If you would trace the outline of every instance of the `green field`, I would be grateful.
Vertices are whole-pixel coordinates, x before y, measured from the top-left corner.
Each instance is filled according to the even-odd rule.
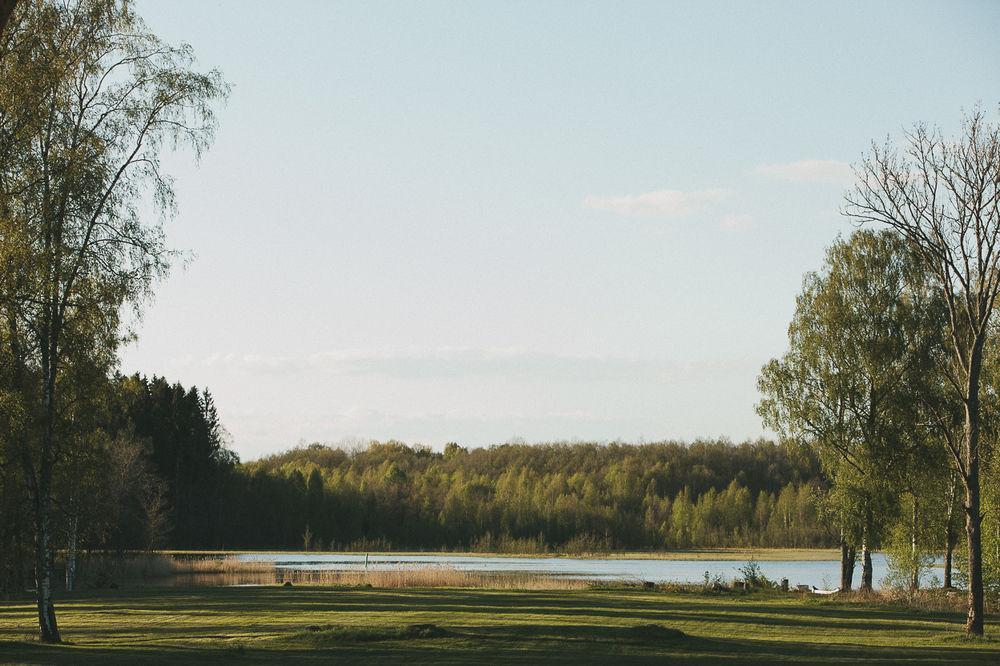
[[[381,661],[416,663],[522,662],[609,663],[670,659],[683,663],[796,661],[816,663],[1000,663],[997,617],[990,617],[986,640],[967,640],[961,632],[961,615],[762,593],[735,596],[620,588],[521,592],[459,589],[388,590],[320,587],[261,587],[253,588],[154,588],[78,593],[60,601],[59,620],[66,645],[42,646],[33,637],[33,608],[28,600],[0,603],[0,663],[155,663],[301,661]]]

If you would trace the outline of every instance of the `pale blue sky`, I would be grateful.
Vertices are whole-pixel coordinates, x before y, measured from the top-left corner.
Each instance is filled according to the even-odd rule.
[[[192,43],[203,67],[218,66],[234,86],[215,145],[197,168],[184,156],[167,160],[177,178],[180,214],[166,225],[171,244],[196,256],[162,284],[121,367],[211,388],[240,455],[250,458],[304,441],[393,437],[438,447],[451,440],[474,446],[509,440],[753,437],[763,433],[754,409],[758,367],[781,351],[803,273],[819,266],[825,245],[850,226],[837,212],[854,163],[869,144],[921,119],[954,128],[962,108],[1000,103],[1000,2],[725,3],[438,2],[144,2],[138,9],[162,38]]]

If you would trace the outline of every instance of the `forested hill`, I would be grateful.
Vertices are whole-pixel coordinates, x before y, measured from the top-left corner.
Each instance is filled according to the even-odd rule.
[[[737,545],[792,546],[832,545],[836,540],[817,514],[823,484],[818,463],[790,447],[762,440],[733,445],[725,441],[670,442],[638,445],[581,443],[539,444],[508,444],[472,449],[449,443],[441,453],[396,442],[372,443],[349,450],[313,444],[240,466],[245,485],[241,503],[245,524],[233,534],[233,546],[302,547],[306,539],[315,548],[406,548],[538,551],[542,550],[641,549]]]

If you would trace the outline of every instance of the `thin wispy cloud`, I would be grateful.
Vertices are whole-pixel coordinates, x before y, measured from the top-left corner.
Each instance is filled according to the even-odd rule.
[[[527,441],[518,435],[530,433],[531,441],[565,441],[584,437],[589,440],[613,440],[628,432],[656,432],[659,419],[630,414],[620,415],[598,414],[588,410],[559,411],[555,410],[541,410],[536,413],[503,410],[489,411],[467,410],[401,412],[355,407],[342,410],[305,409],[293,412],[269,409],[253,410],[235,410],[229,415],[239,421],[247,435],[255,440],[293,444],[296,439],[289,439],[289,433],[295,433],[301,443],[321,440],[348,451],[366,447],[373,438],[389,439],[394,438],[413,443],[440,444],[447,441],[471,442],[481,440],[491,443]]]
[[[195,377],[198,385],[210,385],[217,394],[222,417],[244,454],[259,455],[302,439],[312,441],[352,436],[441,444],[447,440],[482,446],[520,434],[532,442],[572,438],[601,439],[671,436],[693,438],[705,432],[728,432],[728,421],[721,421],[712,404],[741,395],[748,404],[754,399],[753,382],[760,365],[760,358],[743,356],[678,360],[660,355],[577,353],[516,347],[404,346],[331,348],[317,352],[277,354],[231,352],[175,357],[167,365],[171,376]],[[214,387],[227,383],[234,388],[223,397]],[[691,424],[677,424],[674,414],[687,414]]]
[[[588,209],[610,212],[625,217],[648,218],[661,218],[665,219],[684,217],[699,211],[712,204],[726,199],[733,193],[729,190],[722,189],[692,190],[688,191],[664,189],[636,195],[610,196],[605,197],[589,196],[584,199],[583,205]]]
[[[558,381],[614,381],[618,380],[665,381],[687,374],[691,369],[691,364],[658,359],[599,355],[573,355],[508,348],[442,348],[364,349],[335,350],[298,356],[242,354],[215,354],[201,358],[188,357],[176,361],[181,366],[207,368],[254,375],[310,375],[318,373],[332,375],[358,377],[371,376],[409,380],[450,379],[488,376],[515,379],[534,379],[543,378]],[[698,364],[701,371],[708,370],[708,364]]]
[[[851,167],[848,163],[830,160],[801,160],[792,162],[761,164],[754,168],[754,173],[776,179],[793,182],[800,182],[823,183],[841,185],[848,185],[853,179],[853,172]]]

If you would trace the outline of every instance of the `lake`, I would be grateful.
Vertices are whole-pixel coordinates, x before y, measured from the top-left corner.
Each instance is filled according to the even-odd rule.
[[[438,566],[476,572],[524,572],[562,577],[606,581],[639,581],[689,583],[704,583],[706,571],[711,579],[720,575],[726,582],[741,577],[738,570],[745,562],[731,560],[623,559],[599,559],[563,557],[527,557],[469,556],[442,554],[377,554],[246,553],[236,556],[243,560],[272,562],[279,568],[304,571],[325,570],[393,569]],[[765,576],[776,581],[787,577],[791,586],[803,584],[827,590],[839,584],[839,560],[806,561],[792,560],[758,561],[759,567]],[[873,557],[873,581],[878,588],[888,572],[886,557],[877,552]],[[860,561],[855,572],[855,588],[860,580]]]

